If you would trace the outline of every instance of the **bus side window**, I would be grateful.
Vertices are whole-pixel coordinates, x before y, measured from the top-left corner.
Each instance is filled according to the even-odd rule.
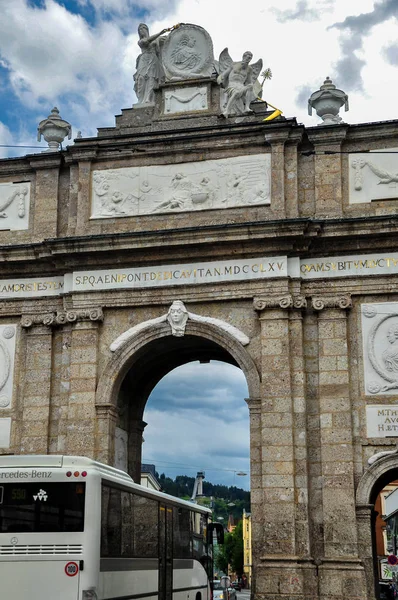
[[[157,558],[158,554],[159,521],[158,510],[158,502],[146,497],[141,496],[134,494],[134,556],[146,558]]]
[[[192,558],[192,551],[190,541],[191,536],[190,529],[190,513],[189,509],[173,507],[173,552],[174,558],[185,559]]]
[[[122,523],[121,520],[121,490],[103,485],[102,490],[101,517],[101,556],[106,557],[114,557],[121,556]]]

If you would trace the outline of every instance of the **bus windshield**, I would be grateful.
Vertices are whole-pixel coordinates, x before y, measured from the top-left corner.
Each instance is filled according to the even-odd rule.
[[[35,483],[19,482],[0,484],[0,532],[75,532],[84,531],[85,482]]]

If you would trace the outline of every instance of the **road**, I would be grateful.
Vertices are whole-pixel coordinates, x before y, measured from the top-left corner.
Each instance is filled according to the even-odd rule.
[[[237,600],[250,600],[250,590],[248,589],[244,589],[239,592],[238,590],[237,593]]]

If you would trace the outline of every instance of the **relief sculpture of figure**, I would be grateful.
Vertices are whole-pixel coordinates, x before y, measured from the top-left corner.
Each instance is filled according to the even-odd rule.
[[[389,384],[385,385],[382,389],[382,391],[386,391],[390,389],[398,388],[398,322],[389,328],[387,334],[387,339],[392,346],[383,352],[382,357],[386,370],[397,374],[397,380]]]
[[[180,41],[171,54],[171,59],[176,67],[183,70],[193,72],[201,60],[201,56],[196,49],[196,40],[187,34],[182,36]]]
[[[250,103],[258,97],[261,91],[261,85],[257,79],[262,68],[263,63],[261,58],[251,66],[250,63],[253,57],[252,53],[248,51],[244,53],[240,62],[233,62],[228,52],[228,48],[225,48],[220,55],[219,62],[220,73],[217,80],[220,85],[226,90],[227,98],[227,103],[223,114],[226,118],[230,115],[244,115],[250,112]]]
[[[163,29],[160,33],[150,36],[148,26],[142,22],[138,28],[139,39],[138,44],[142,53],[138,56],[136,64],[136,72],[134,76],[134,90],[137,96],[139,104],[153,104],[155,99],[154,90],[161,83],[164,78],[164,73],[161,61],[160,52],[160,47],[162,40],[161,36],[171,29]]]

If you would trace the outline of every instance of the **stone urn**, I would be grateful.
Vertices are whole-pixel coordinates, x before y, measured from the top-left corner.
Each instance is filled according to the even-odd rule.
[[[70,123],[62,119],[56,106],[54,107],[48,117],[39,123],[38,130],[38,141],[40,142],[42,136],[48,144],[49,148],[45,150],[46,152],[57,151],[60,149],[60,145],[67,135],[69,140],[71,137],[72,131]]]
[[[348,98],[345,92],[336,88],[331,79],[327,77],[320,89],[312,94],[308,101],[308,112],[311,117],[312,113],[312,109],[314,108],[318,116],[322,118],[323,122],[318,125],[333,125],[341,123],[342,119],[339,115],[340,108],[344,105],[345,107],[345,111],[349,111]]]

